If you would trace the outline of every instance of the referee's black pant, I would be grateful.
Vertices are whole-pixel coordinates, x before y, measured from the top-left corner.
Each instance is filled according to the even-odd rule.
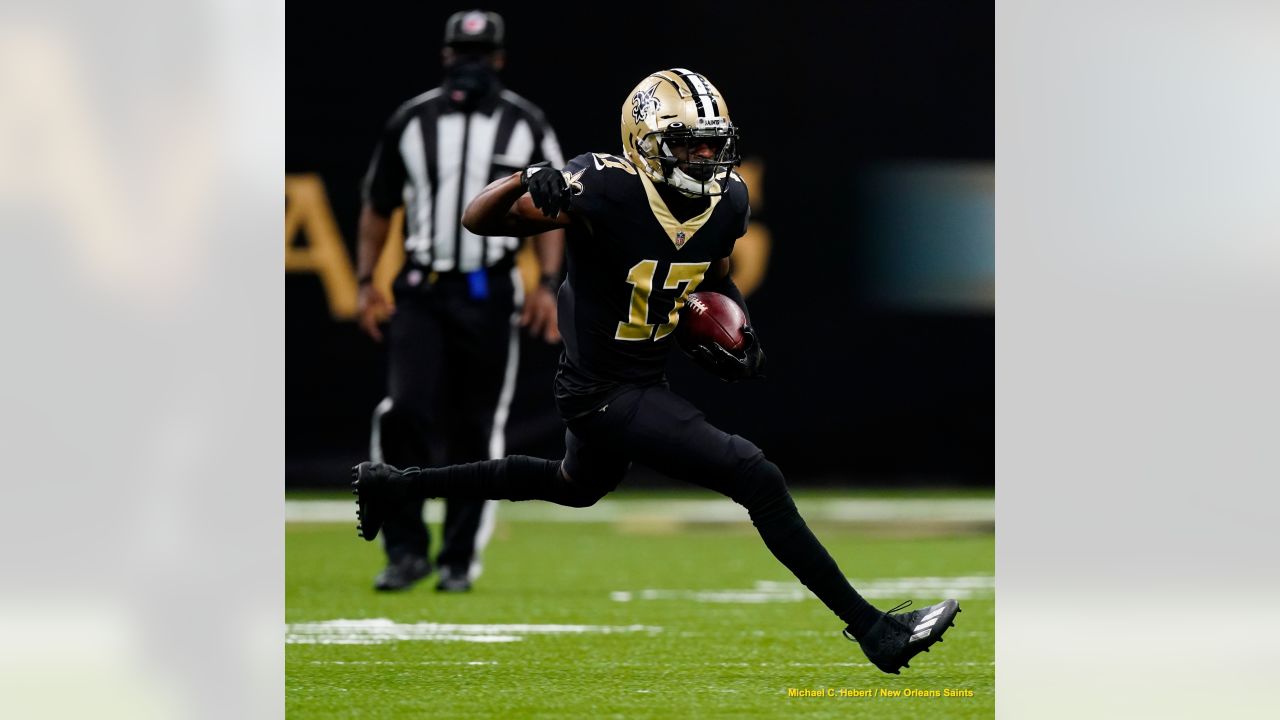
[[[424,273],[418,286],[398,290],[389,332],[389,396],[378,406],[372,422],[371,458],[400,467],[446,465],[497,458],[505,455],[505,423],[516,381],[519,343],[517,311],[523,301],[522,290],[510,265],[486,272],[487,291],[479,298],[473,281],[462,273],[441,273],[431,282]],[[447,500],[442,538],[435,564],[475,578],[481,570],[479,558],[492,533],[495,502],[477,499]],[[412,503],[387,519],[382,530],[388,560],[396,562],[410,555],[429,559],[430,539],[420,503]]]

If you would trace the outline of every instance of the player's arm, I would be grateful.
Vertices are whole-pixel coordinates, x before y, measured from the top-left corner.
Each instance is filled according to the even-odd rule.
[[[717,292],[729,298],[742,309],[746,322],[742,332],[747,341],[742,353],[733,353],[717,344],[694,354],[694,359],[722,378],[731,381],[760,377],[764,377],[765,357],[758,335],[752,325],[744,297],[732,279],[730,258],[726,257],[714,262],[705,275],[699,291]]]
[[[571,225],[575,220],[568,211],[569,190],[560,171],[540,164],[491,183],[468,204],[462,218],[463,226],[473,234],[485,236],[531,236]]]
[[[739,306],[748,320],[748,326],[750,326],[750,317],[745,300],[739,289],[734,282],[731,275],[732,263],[728,256],[713,263],[705,275],[699,290],[716,292],[727,296]]]

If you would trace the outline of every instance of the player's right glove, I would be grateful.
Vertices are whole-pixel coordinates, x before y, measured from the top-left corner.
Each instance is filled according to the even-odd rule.
[[[562,211],[568,211],[571,193],[567,183],[561,171],[551,167],[547,160],[526,168],[520,175],[521,186],[529,194],[534,205],[547,217],[554,218]]]
[[[764,378],[765,356],[755,332],[749,325],[741,330],[746,342],[743,351],[736,353],[728,350],[717,343],[706,343],[695,346],[687,353],[702,367],[726,382],[734,382],[756,378]]]

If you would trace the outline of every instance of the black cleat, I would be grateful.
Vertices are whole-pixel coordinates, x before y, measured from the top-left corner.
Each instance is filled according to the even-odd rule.
[[[375,579],[374,588],[379,591],[395,591],[408,589],[420,580],[431,574],[432,570],[431,564],[423,557],[407,556],[394,561],[390,561],[387,566]]]
[[[472,585],[469,574],[466,570],[460,570],[443,565],[440,569],[440,575],[437,583],[435,589],[440,592],[446,592],[455,593],[466,592],[472,590]]]
[[[412,471],[416,474],[419,468],[408,468],[404,471],[382,463],[362,462],[352,468],[352,491],[357,500],[358,534],[367,541],[374,540],[382,526],[390,508],[399,503],[412,501],[412,490],[405,473]]]
[[[876,667],[886,673],[899,674],[900,668],[909,667],[908,662],[917,654],[928,651],[930,646],[936,642],[942,642],[942,637],[947,628],[954,626],[954,617],[961,611],[955,599],[948,599],[941,603],[910,612],[898,614],[892,613],[909,605],[910,601],[898,606],[881,617],[870,629],[864,638],[858,640],[847,627],[844,631],[845,638],[858,642],[866,655]]]

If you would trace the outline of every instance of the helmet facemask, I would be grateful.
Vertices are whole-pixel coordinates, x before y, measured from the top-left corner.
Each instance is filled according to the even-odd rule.
[[[726,193],[729,174],[741,161],[738,149],[738,130],[724,118],[698,118],[698,127],[690,127],[680,121],[672,122],[661,130],[649,133],[636,144],[641,158],[657,162],[662,170],[662,181],[688,196],[712,196]],[[714,154],[707,157],[692,154],[705,143]]]

